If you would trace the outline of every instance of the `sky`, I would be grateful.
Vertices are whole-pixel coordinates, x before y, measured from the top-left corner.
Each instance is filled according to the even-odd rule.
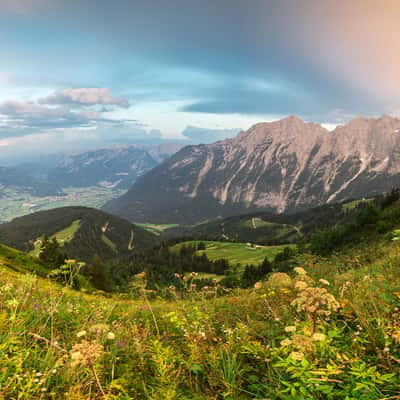
[[[385,113],[400,117],[400,3],[396,0],[151,0],[0,0],[0,162],[12,156],[26,157],[31,154],[40,154],[129,143],[145,143],[182,139],[189,126],[191,133],[222,130],[233,134],[239,129],[247,129],[256,122],[275,120],[290,115],[296,115],[308,121],[320,122],[329,127],[344,123],[357,115],[378,116]]]

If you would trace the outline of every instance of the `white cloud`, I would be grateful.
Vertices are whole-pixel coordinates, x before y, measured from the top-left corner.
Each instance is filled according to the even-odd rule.
[[[125,99],[113,96],[110,90],[106,88],[79,88],[77,89],[68,89],[57,91],[51,95],[38,100],[39,104],[68,105],[86,106],[101,105],[113,105],[126,108],[129,108],[129,102]]]
[[[111,111],[116,108],[126,108],[130,106],[127,100],[113,96],[109,89],[83,89],[69,89],[55,92],[49,96],[41,98],[36,101],[26,101],[6,100],[0,104],[0,137],[13,136],[22,136],[28,134],[63,128],[78,127],[92,127],[96,126],[100,123],[110,124],[137,123],[127,118],[109,118],[105,116]]]

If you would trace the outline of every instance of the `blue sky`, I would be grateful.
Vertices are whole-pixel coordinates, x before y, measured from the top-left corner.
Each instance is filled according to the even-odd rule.
[[[398,26],[400,7],[398,1],[352,0],[321,1],[313,0],[154,0],[150,1],[126,0],[0,0],[0,159],[11,153],[50,152],[166,138],[179,138],[188,125],[212,130],[240,128],[246,129],[256,122],[269,121],[293,114],[331,126],[342,123],[357,115],[399,114],[400,106],[400,33]]]

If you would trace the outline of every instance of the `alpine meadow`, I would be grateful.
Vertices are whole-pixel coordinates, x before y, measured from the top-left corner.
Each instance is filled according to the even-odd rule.
[[[0,400],[400,400],[400,51],[400,4],[394,0],[296,0],[169,0],[78,0],[0,0],[0,291]]]

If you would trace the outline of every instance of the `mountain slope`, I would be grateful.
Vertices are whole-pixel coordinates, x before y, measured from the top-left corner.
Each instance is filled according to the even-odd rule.
[[[290,243],[295,243],[303,240],[316,230],[329,227],[349,217],[350,211],[346,211],[346,204],[330,204],[291,214],[274,214],[270,212],[257,212],[217,219],[192,226],[179,226],[170,228],[161,233],[161,239],[167,240],[179,238],[191,238],[201,240],[214,240],[218,241],[231,240],[239,242],[250,242],[259,244],[270,245]]]
[[[15,190],[21,193],[27,193],[34,196],[41,197],[62,195],[63,192],[60,186],[56,184],[43,182],[36,179],[24,171],[20,170],[17,168],[0,167],[0,197],[2,197],[2,191],[9,189]]]
[[[34,249],[36,241],[41,239],[44,235],[57,237],[63,240],[63,248],[70,257],[85,261],[90,261],[94,254],[98,254],[103,260],[130,254],[133,249],[142,249],[152,247],[158,244],[158,240],[156,236],[137,226],[133,225],[127,221],[98,210],[81,207],[65,207],[46,211],[43,211],[15,219],[8,223],[0,225],[0,242],[20,250],[28,252]]]
[[[66,156],[57,166],[49,171],[47,179],[51,182],[56,182],[64,187],[69,186],[81,187],[90,186],[102,186],[111,188],[126,189],[130,188],[137,178],[153,168],[181,148],[183,145],[173,144],[164,144],[147,148],[137,145],[129,145],[118,147],[101,149],[93,151]]]
[[[359,117],[330,132],[318,124],[305,122],[296,117],[289,117],[276,122],[256,124],[246,132],[241,132],[234,138],[212,144],[186,147],[139,179],[127,194],[105,205],[106,210],[138,222],[179,223],[191,223],[219,216],[226,216],[263,210],[277,212],[292,212],[328,203],[378,194],[400,184],[400,120],[386,116],[376,119]]]

